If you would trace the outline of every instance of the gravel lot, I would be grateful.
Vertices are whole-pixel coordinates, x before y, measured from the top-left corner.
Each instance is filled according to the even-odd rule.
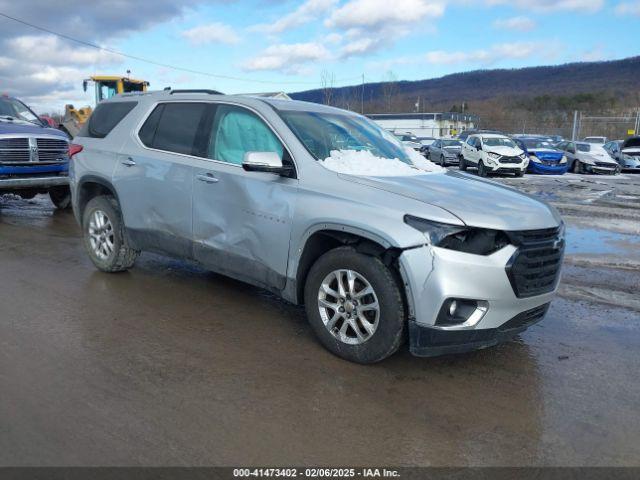
[[[463,355],[421,360],[403,352],[376,366],[353,365],[329,355],[314,339],[301,310],[255,288],[178,261],[145,254],[129,274],[107,275],[95,271],[82,249],[79,232],[70,213],[56,212],[45,197],[24,201],[4,196],[0,202],[0,465],[502,465],[640,465],[640,354],[640,176],[597,177],[568,174],[562,177],[495,178],[501,182],[545,199],[559,208],[568,225],[568,250],[560,292],[545,320],[506,345]]]

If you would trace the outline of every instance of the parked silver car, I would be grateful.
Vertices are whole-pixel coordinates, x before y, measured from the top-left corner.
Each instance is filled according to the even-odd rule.
[[[453,164],[457,165],[459,162],[459,157],[461,153],[462,144],[458,140],[448,139],[438,139],[428,147],[426,157],[432,161],[442,166]]]
[[[609,154],[620,166],[623,171],[630,171],[635,172],[640,171],[640,136],[635,136],[624,140],[611,141],[604,145],[604,148]]]
[[[121,95],[101,103],[77,138],[71,171],[73,206],[90,260],[103,272],[116,272],[130,269],[141,251],[153,251],[196,261],[214,271],[263,287],[294,303],[304,303],[309,321],[320,342],[339,357],[362,363],[378,362],[398,350],[407,332],[413,354],[428,356],[486,347],[507,339],[543,318],[557,287],[564,246],[562,220],[553,208],[516,191],[457,172],[426,172],[412,167],[409,153],[395,138],[362,115],[305,102],[175,91]],[[350,166],[350,173],[337,173],[335,164]]]

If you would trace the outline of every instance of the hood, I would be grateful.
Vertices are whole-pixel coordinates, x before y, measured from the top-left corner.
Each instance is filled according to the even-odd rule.
[[[0,135],[5,134],[39,135],[52,135],[59,136],[63,139],[67,140],[68,138],[64,132],[56,129],[28,123],[7,121],[0,121]]]
[[[624,155],[639,156],[640,154],[640,147],[632,147],[630,148],[625,148],[621,149],[621,153],[626,154]]]
[[[440,207],[458,217],[467,225],[502,230],[526,230],[556,227],[560,222],[560,218],[553,208],[542,202],[508,187],[466,174],[450,171],[444,173],[435,173],[415,176],[395,177],[366,177],[339,175],[351,182],[355,182]]]
[[[613,165],[617,165],[617,162],[608,155],[604,155],[594,154],[591,152],[588,153],[584,152],[580,152],[580,154],[576,154],[577,158],[584,163],[593,164],[596,162],[603,163],[610,163]]]
[[[442,149],[447,152],[452,152],[452,153],[461,151],[461,146],[446,146],[442,148]]]
[[[625,140],[621,147],[621,149],[634,148],[640,148],[640,136],[634,136],[636,137],[631,137]]]
[[[516,148],[504,146],[487,146],[485,149],[486,152],[491,152],[496,153],[500,155],[507,156],[518,156],[525,152],[519,148]]]
[[[535,154],[535,156],[541,160],[546,161],[557,161],[561,160],[563,156],[563,152],[551,149],[546,148],[534,149],[528,149],[528,154]]]

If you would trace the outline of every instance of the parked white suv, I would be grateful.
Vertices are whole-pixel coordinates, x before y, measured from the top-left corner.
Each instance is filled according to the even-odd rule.
[[[519,177],[524,175],[529,161],[524,151],[511,139],[503,135],[495,134],[478,134],[474,135],[470,135],[462,146],[459,166],[460,170],[464,171],[469,167],[476,167],[478,170],[478,176],[485,177],[489,173],[512,173]]]

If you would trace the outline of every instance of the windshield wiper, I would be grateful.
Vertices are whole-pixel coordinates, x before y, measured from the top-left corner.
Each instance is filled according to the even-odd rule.
[[[15,122],[13,121],[26,122],[31,123],[38,126],[42,126],[42,123],[38,123],[37,121],[20,118],[18,118],[8,115],[1,115],[0,118],[8,121]]]

